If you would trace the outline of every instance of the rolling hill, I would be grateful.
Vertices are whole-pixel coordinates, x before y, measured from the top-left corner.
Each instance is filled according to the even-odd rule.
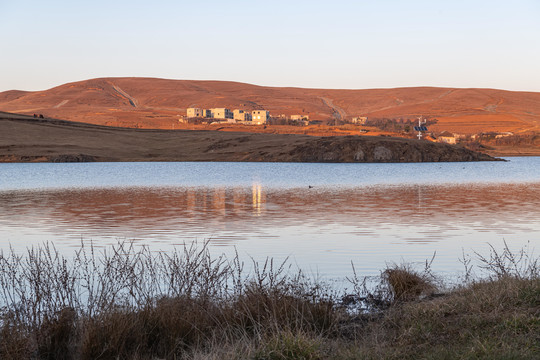
[[[229,161],[300,162],[423,162],[446,161],[490,161],[494,159],[488,155],[451,145],[411,139],[369,136],[336,136],[323,138],[297,134],[248,134],[241,132],[136,129],[104,126],[63,120],[35,118],[31,116],[0,112],[0,162],[78,162],[101,161]]]
[[[350,90],[267,87],[235,82],[211,81],[175,80],[148,78],[101,78],[70,83],[42,91],[32,92],[13,90],[0,93],[0,110],[25,114],[43,114],[48,117],[105,125],[150,128],[171,128],[188,107],[222,107],[246,109],[267,109],[274,115],[305,114],[315,120],[349,119],[355,116],[367,116],[371,118],[414,118],[419,115],[438,119],[438,123],[431,127],[433,131],[448,131],[466,134],[492,131],[522,133],[540,130],[540,92],[518,92],[489,89],[470,89],[423,87],[386,89]]]

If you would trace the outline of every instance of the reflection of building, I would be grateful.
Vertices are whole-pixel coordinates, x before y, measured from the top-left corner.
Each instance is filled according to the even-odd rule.
[[[192,211],[196,209],[196,193],[193,188],[189,188],[187,189],[186,200],[186,209],[190,211]]]
[[[252,187],[252,203],[253,211],[255,215],[260,216],[261,214],[261,204],[265,201],[263,198],[262,191],[262,187],[260,184],[256,184],[254,183]]]
[[[225,189],[223,188],[215,188],[213,194],[212,203],[214,210],[216,210],[225,215],[225,208],[226,200],[225,202],[226,196]]]
[[[249,204],[248,192],[245,189],[241,188],[235,188],[233,191],[233,209],[235,213],[240,214],[244,213],[246,205]]]
[[[269,111],[263,110],[253,110],[252,113],[252,123],[255,124],[266,124],[270,117],[269,115]]]

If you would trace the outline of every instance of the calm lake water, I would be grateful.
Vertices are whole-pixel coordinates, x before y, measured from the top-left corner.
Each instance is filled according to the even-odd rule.
[[[439,273],[454,274],[464,269],[459,260],[463,252],[487,254],[488,242],[500,250],[506,241],[511,249],[530,248],[537,256],[540,251],[540,157],[518,158],[503,162],[390,164],[212,163],[92,163],[70,164],[0,164],[0,248],[4,251],[12,247],[17,251],[51,241],[63,254],[69,255],[84,241],[99,246],[108,246],[127,239],[163,252],[175,245],[208,240],[212,253],[232,255],[236,250],[245,261],[260,260],[270,257],[280,260],[286,258],[307,272],[331,278],[342,278],[351,274],[351,260],[360,275],[375,275],[390,262],[422,262],[436,254],[432,267]]]

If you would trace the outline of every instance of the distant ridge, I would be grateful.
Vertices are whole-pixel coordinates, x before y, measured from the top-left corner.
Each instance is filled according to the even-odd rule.
[[[236,82],[218,81],[172,80],[152,78],[99,78],[66,84],[42,91],[32,92],[13,90],[0,93],[0,110],[25,114],[42,113],[49,117],[88,122],[102,125],[151,127],[162,128],[180,115],[185,115],[187,107],[222,107],[246,109],[267,109],[274,115],[306,114],[312,119],[326,120],[334,118],[351,118],[355,116],[367,116],[373,118],[413,118],[418,115],[437,118],[438,122],[431,130],[465,133],[496,131],[510,131],[518,133],[540,130],[540,92],[519,92],[490,89],[470,89],[427,87],[418,87],[387,89],[346,90],[285,87],[267,87]]]

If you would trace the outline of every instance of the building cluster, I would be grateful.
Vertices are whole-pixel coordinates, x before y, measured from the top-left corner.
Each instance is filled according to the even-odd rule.
[[[188,108],[186,119],[192,119],[196,118],[203,119],[208,119],[217,122],[222,122],[242,124],[253,125],[261,125],[268,124],[271,117],[268,110],[258,110],[248,111],[239,109],[231,110],[227,108],[213,108],[209,109],[197,108]],[[288,121],[288,120],[305,125],[310,125],[309,115],[293,115],[287,116],[284,114],[273,116],[272,118],[277,121]]]
[[[368,119],[367,117],[357,116],[359,117],[353,117],[351,121],[354,124],[365,125]]]
[[[199,118],[214,119],[220,122],[237,123],[259,125],[266,124],[270,118],[269,110],[253,110],[251,112],[239,109],[232,110],[225,108],[213,108],[209,109],[193,108],[187,108],[187,118]]]

